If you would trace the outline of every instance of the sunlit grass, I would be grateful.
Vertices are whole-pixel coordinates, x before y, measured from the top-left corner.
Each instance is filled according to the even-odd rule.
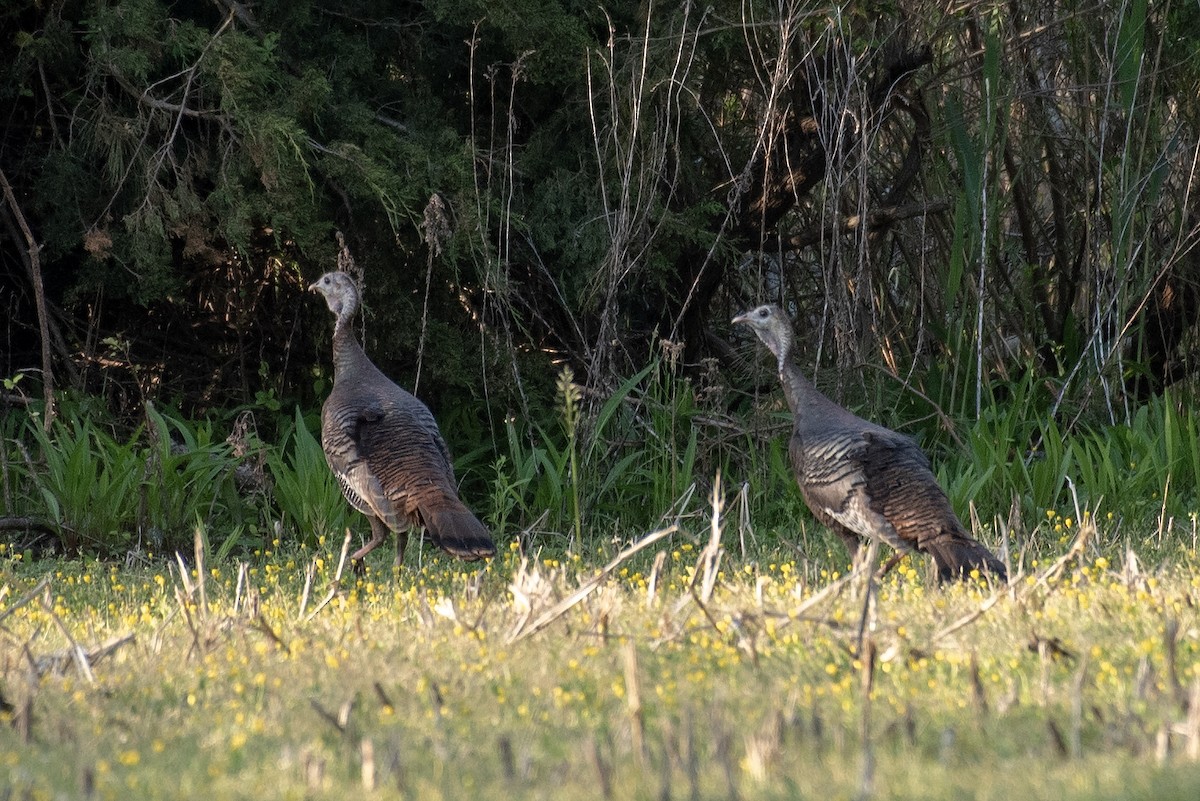
[[[878,583],[781,553],[746,562],[723,555],[711,597],[700,591],[705,549],[676,533],[592,583],[598,567],[576,554],[521,554],[515,545],[486,566],[468,566],[427,551],[399,572],[371,567],[362,576],[343,575],[338,594],[321,606],[335,580],[341,543],[322,542],[315,551],[270,543],[246,562],[196,565],[156,559],[135,568],[88,560],[25,565],[22,554],[0,553],[4,727],[0,736],[0,777],[20,797],[340,797],[365,791],[422,798],[484,797],[851,797],[869,787],[882,798],[987,798],[1194,797],[1200,786],[1200,620],[1200,570],[1191,559],[1161,571],[1088,548],[1028,567],[1006,591],[975,583],[939,589],[925,585],[926,568],[907,559]],[[528,623],[557,605],[563,611],[542,629]],[[1077,529],[1056,512],[1042,525]],[[580,587],[591,590],[574,605],[562,606]]]

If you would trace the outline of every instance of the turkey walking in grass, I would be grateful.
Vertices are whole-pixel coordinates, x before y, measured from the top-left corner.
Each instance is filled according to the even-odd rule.
[[[916,551],[933,556],[940,582],[963,577],[976,570],[1007,581],[1006,567],[987,548],[967,534],[932,472],[927,457],[910,438],[856,416],[820,393],[791,360],[793,333],[790,323],[778,306],[764,305],[735,317],[732,322],[749,325],[777,359],[779,375],[795,422],[788,451],[803,497],[816,518],[839,535],[854,558],[862,538],[871,538],[903,552]]]
[[[334,388],[322,408],[322,444],[328,463],[350,504],[368,517],[373,532],[370,540],[350,556],[357,564],[386,538],[388,531],[396,532],[396,564],[401,565],[410,527],[423,527],[434,544],[455,556],[469,560],[492,557],[496,551],[490,533],[459,499],[450,456],[431,411],[420,400],[391,381],[370,361],[352,332],[352,322],[359,305],[359,291],[349,275],[342,272],[328,272],[309,288],[322,294],[336,319],[333,338]]]

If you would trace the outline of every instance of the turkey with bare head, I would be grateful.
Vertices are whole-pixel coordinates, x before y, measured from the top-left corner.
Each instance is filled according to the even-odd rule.
[[[401,564],[410,528],[423,527],[434,544],[455,556],[469,560],[492,557],[496,550],[489,531],[459,499],[450,455],[433,416],[425,404],[390,380],[370,361],[355,337],[351,325],[360,303],[358,287],[347,272],[328,272],[309,287],[322,295],[336,319],[333,337],[334,386],[322,409],[322,444],[326,459],[349,503],[370,519],[372,538],[350,556],[357,564],[386,538],[388,531],[397,533],[395,564]]]
[[[839,535],[854,558],[862,538],[870,538],[903,552],[916,551],[932,556],[940,581],[962,578],[976,570],[1006,582],[1008,574],[1003,563],[978,541],[967,534],[932,471],[926,455],[910,438],[861,418],[821,394],[790,359],[794,338],[792,325],[779,307],[765,304],[735,317],[732,323],[748,325],[775,356],[786,399],[795,419],[788,451],[803,498],[817,519]]]

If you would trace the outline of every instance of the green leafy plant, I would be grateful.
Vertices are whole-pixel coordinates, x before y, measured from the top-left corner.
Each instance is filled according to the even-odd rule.
[[[132,541],[138,509],[138,489],[145,467],[145,460],[134,442],[122,444],[87,420],[76,420],[69,423],[56,422],[48,433],[31,423],[27,428],[38,446],[39,465],[33,472],[33,488],[41,508],[61,533],[62,545],[70,552],[82,546],[113,551]]]
[[[598,405],[589,409],[568,370],[561,373],[557,388],[560,399],[558,424],[521,423],[512,416],[505,421],[506,452],[495,462],[492,499],[494,521],[502,524],[514,519],[528,523],[543,517],[549,530],[570,530],[574,542],[582,542],[588,533],[614,526],[634,530],[653,525],[692,486],[701,442],[690,384],[673,376],[659,358],[626,379]]]
[[[302,413],[297,408],[290,431],[285,435],[280,445],[268,452],[267,465],[272,481],[272,496],[282,524],[291,530],[296,540],[313,545],[323,537],[338,536],[352,523],[354,513],[345,500],[327,463],[320,443],[310,430]]]
[[[582,513],[580,503],[580,478],[577,440],[579,423],[579,405],[582,398],[582,391],[574,382],[573,372],[567,367],[563,367],[556,385],[561,401],[561,412],[563,428],[567,441],[566,449],[567,459],[567,477],[570,490],[571,513],[574,535],[574,540],[577,544],[582,541]]]
[[[30,417],[13,434],[32,447],[18,446],[28,454],[29,463],[17,472],[24,502],[30,513],[52,522],[67,552],[82,549],[108,554],[132,547],[158,552],[190,547],[193,528],[201,521],[222,534],[238,532],[238,537],[254,525],[257,513],[251,502],[240,495],[234,481],[235,463],[228,444],[215,438],[209,423],[189,424],[146,405],[146,422],[123,442],[93,422],[90,415],[68,403],[66,411],[47,433]],[[7,456],[6,469],[20,463]]]
[[[148,446],[145,451],[145,467],[140,485],[139,530],[147,534],[151,542],[172,550],[189,546],[194,526],[204,522],[218,535],[227,553],[239,539],[254,514],[249,502],[239,494],[234,479],[236,463],[228,443],[214,438],[211,425],[207,423],[189,424],[161,413],[151,405],[146,406]]]

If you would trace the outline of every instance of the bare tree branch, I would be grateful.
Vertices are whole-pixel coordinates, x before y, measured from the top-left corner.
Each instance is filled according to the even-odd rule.
[[[235,17],[240,22],[253,32],[257,34],[261,34],[261,27],[248,6],[235,0],[212,0],[216,6],[227,10],[231,17]]]
[[[796,250],[815,245],[828,238],[829,234],[848,234],[864,228],[869,231],[876,231],[888,228],[901,220],[942,213],[952,207],[948,200],[933,200],[925,202],[916,202],[899,206],[892,206],[874,209],[864,215],[858,214],[841,217],[826,225],[816,228],[811,228],[783,239],[782,244],[785,249]]]
[[[43,416],[43,426],[48,431],[55,416],[54,397],[53,393],[54,385],[45,295],[40,264],[40,253],[41,247],[36,241],[25,217],[17,202],[11,186],[5,173],[0,168],[0,186],[11,212],[25,239],[26,248],[22,253],[22,258],[26,265],[34,291],[39,325],[39,332],[41,347],[43,389],[45,402],[45,412]]]

